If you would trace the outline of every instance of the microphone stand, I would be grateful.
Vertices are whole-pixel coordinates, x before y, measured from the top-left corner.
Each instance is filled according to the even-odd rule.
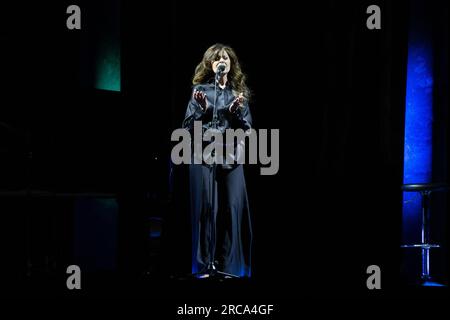
[[[213,148],[213,162],[211,167],[211,171],[210,204],[209,212],[210,216],[210,228],[211,230],[209,240],[209,261],[206,269],[202,272],[200,274],[208,275],[208,278],[239,278],[238,276],[220,271],[216,268],[214,260],[216,243],[216,214],[215,216],[216,208],[216,170],[217,172],[216,155]],[[217,85],[224,71],[219,69],[215,77],[214,96],[213,111],[213,115],[210,128],[211,128],[215,131],[218,130],[218,121],[216,99],[217,101]]]

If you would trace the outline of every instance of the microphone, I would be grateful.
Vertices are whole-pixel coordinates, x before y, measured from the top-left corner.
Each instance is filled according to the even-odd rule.
[[[217,67],[217,73],[219,74],[223,73],[226,67],[227,66],[223,63],[220,63]]]

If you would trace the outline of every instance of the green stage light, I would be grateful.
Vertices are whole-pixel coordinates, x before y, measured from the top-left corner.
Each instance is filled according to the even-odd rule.
[[[104,90],[115,91],[121,91],[121,65],[120,46],[117,42],[111,41],[104,41],[99,47],[98,55],[96,61],[96,71],[95,88]]]

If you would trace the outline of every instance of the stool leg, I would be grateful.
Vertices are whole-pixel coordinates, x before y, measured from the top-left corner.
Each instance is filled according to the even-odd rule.
[[[430,244],[430,235],[429,222],[430,218],[429,213],[429,200],[430,192],[426,191],[422,193],[422,221],[421,244]],[[421,278],[426,281],[430,279],[430,248],[426,247],[422,249],[422,271]]]
[[[428,281],[430,277],[429,274],[429,248],[423,248],[422,251],[422,273],[421,278],[426,281],[427,279]]]

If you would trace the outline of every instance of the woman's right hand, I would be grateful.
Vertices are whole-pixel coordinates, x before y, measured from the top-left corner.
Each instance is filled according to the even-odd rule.
[[[201,106],[203,113],[208,107],[207,101],[206,97],[206,94],[202,91],[195,89],[193,95],[193,97],[197,103]]]

